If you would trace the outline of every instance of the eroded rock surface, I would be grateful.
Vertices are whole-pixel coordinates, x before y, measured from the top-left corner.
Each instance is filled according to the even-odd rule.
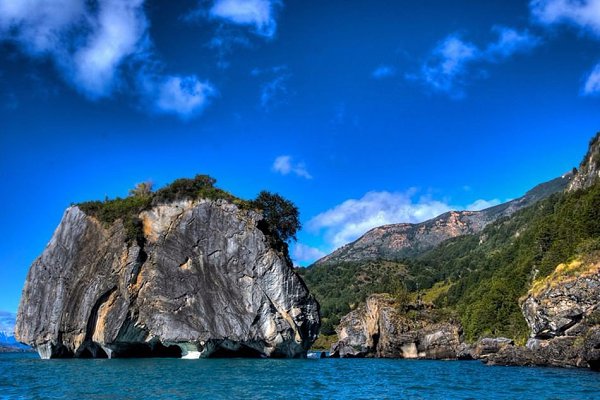
[[[418,318],[411,319],[401,310],[392,298],[387,295],[372,295],[367,299],[366,304],[360,307],[343,317],[337,329],[339,341],[332,346],[331,351],[332,357],[352,358],[357,357],[403,358],[414,359],[450,359],[467,358],[468,351],[461,342],[462,331],[459,325],[446,322],[434,322],[420,313]]]
[[[533,287],[521,304],[523,314],[531,330],[531,335],[526,347],[508,346],[488,358],[492,364],[524,365],[545,365],[567,367],[586,367],[598,369],[600,365],[600,262],[584,261],[576,261],[560,265],[553,274]]]
[[[240,210],[237,206],[224,201],[178,201],[156,206],[140,215],[144,231],[144,244],[127,244],[124,225],[118,220],[107,228],[75,206],[69,208],[42,255],[34,262],[27,277],[17,318],[16,335],[19,340],[36,348],[42,358],[71,357],[183,356],[189,358],[218,356],[303,357],[317,336],[320,323],[317,303],[284,257],[269,246],[267,238],[256,226],[262,216],[253,211]]]
[[[597,133],[590,143],[588,152],[581,163],[577,172],[570,183],[567,190],[574,191],[584,189],[590,187],[600,180],[600,133]]]

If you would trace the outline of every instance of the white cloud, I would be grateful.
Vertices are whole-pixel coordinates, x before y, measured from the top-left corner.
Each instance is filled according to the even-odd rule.
[[[103,97],[111,92],[119,66],[123,63],[124,59],[133,54],[144,50],[145,43],[142,39],[146,33],[148,25],[143,9],[143,0],[105,0],[100,2],[94,31],[90,36],[86,45],[74,54],[74,80],[79,87],[92,97]]]
[[[395,68],[387,65],[380,65],[372,72],[371,76],[375,79],[382,79],[392,77],[396,75],[396,71]]]
[[[168,76],[160,78],[162,80],[155,82],[151,81],[146,83],[148,90],[147,95],[150,101],[153,102],[156,112],[176,115],[183,119],[187,119],[196,115],[201,112],[208,103],[210,98],[214,96],[216,92],[212,85],[207,82],[202,82],[194,75],[189,76]]]
[[[502,203],[499,199],[486,200],[482,199],[479,199],[474,202],[466,207],[466,210],[471,211],[478,211],[493,207]]]
[[[497,42],[491,42],[482,54],[483,57],[491,62],[497,62],[509,58],[518,53],[525,53],[538,46],[542,42],[539,38],[531,34],[527,31],[522,31],[520,32],[512,28],[501,26],[497,26],[492,29],[498,36]]]
[[[296,243],[292,251],[292,257],[295,262],[303,264],[306,263],[311,263],[325,256],[326,254],[325,252],[317,248],[313,247],[300,243]]]
[[[435,200],[428,196],[418,196],[417,189],[411,189],[404,192],[397,192],[377,191],[369,192],[359,199],[350,199],[312,218],[306,225],[308,231],[317,234],[324,233],[324,238],[331,251],[355,240],[364,234],[370,229],[384,225],[402,223],[419,223],[436,217],[451,210],[466,210],[477,211],[497,205],[501,203],[499,199],[487,200],[477,200],[466,207],[452,205],[445,201]]]
[[[532,0],[530,4],[531,13],[535,21],[540,24],[549,27],[561,24],[566,24],[574,26],[587,33],[597,38],[600,38],[600,0],[582,0],[578,1],[570,0]],[[591,95],[600,93],[600,64],[598,64],[587,77],[584,85],[582,89],[582,94],[587,95]]]
[[[562,23],[574,25],[591,33],[596,36],[600,36],[600,0],[534,0],[530,2],[530,9],[535,21],[543,25],[552,25]]]
[[[585,84],[583,89],[583,93],[587,95],[596,94],[600,94],[600,64],[597,64],[593,70],[588,76]]]
[[[298,176],[307,179],[312,179],[312,177],[306,168],[304,162],[294,163],[292,157],[288,155],[277,156],[272,166],[272,170],[283,175],[287,175],[293,173]]]
[[[275,17],[276,9],[280,6],[280,2],[276,0],[216,0],[209,11],[210,17],[220,19],[234,24],[254,27],[255,33],[268,38],[274,37],[277,25]]]
[[[127,58],[136,53],[144,50],[147,43],[144,39],[148,24],[143,8],[143,0],[99,0],[95,6],[84,0],[0,0],[0,40],[15,40],[26,53],[36,57],[47,56],[51,58],[70,84],[86,95],[92,98],[106,97],[111,94],[118,79],[118,71]]]
[[[404,193],[378,192],[369,192],[359,199],[350,199],[312,218],[307,224],[307,228],[311,231],[317,233],[324,230],[326,240],[332,247],[336,248],[356,239],[370,229],[383,225],[397,223],[418,223],[429,219],[455,208],[443,202],[424,197],[415,200],[416,190],[410,190]]]
[[[183,117],[195,116],[207,104],[207,100],[215,91],[208,82],[201,82],[194,76],[184,78],[174,75],[164,75],[161,70],[162,66],[153,52],[148,30],[149,24],[144,8],[144,0],[98,0],[93,2],[85,0],[0,0],[0,41],[10,41],[16,43],[24,53],[34,57],[47,57],[52,60],[67,82],[90,99],[107,98],[120,91],[134,94],[145,104],[151,104],[150,111],[176,114]]]
[[[0,40],[15,40],[28,54],[40,56],[47,53],[58,54],[65,52],[70,32],[77,24],[84,24],[88,11],[83,0],[0,0]]]
[[[539,39],[525,31],[521,32],[505,27],[494,27],[493,30],[499,38],[482,48],[464,40],[457,34],[450,35],[440,42],[431,53],[430,57],[422,66],[419,76],[410,75],[406,78],[420,80],[435,91],[447,93],[453,97],[459,98],[464,95],[463,88],[466,76],[474,74],[469,70],[476,64],[494,63],[507,59],[517,53],[529,51],[540,43]]]

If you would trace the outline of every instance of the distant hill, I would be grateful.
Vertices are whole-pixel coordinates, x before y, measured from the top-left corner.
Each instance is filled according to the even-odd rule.
[[[518,199],[478,212],[450,212],[420,224],[405,224],[389,225],[373,229],[356,241],[340,249],[300,272],[309,288],[320,302],[324,334],[331,334],[343,316],[360,305],[371,294],[384,293],[421,299],[434,305],[452,318],[460,318],[468,340],[475,340],[483,335],[506,336],[523,340],[528,330],[517,300],[526,294],[533,280],[548,276],[560,264],[577,257],[582,257],[600,250],[600,133],[590,142],[590,148],[578,170],[537,186]]]
[[[488,225],[500,218],[509,216],[555,193],[564,191],[572,180],[574,174],[570,172],[562,176],[536,186],[520,198],[480,211],[450,211],[430,220],[416,224],[403,223],[387,225],[374,228],[355,241],[340,248],[319,260],[313,265],[333,264],[343,262],[370,261],[378,259],[395,260],[417,256],[447,240],[454,237],[479,233]]]

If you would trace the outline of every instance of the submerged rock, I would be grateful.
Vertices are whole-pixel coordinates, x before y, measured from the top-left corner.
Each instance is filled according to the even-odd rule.
[[[339,341],[331,347],[331,356],[344,358],[363,357],[397,358],[418,359],[448,359],[469,358],[468,351],[461,342],[462,329],[458,324],[447,322],[435,322],[427,318],[424,313],[419,313],[417,318],[410,318],[399,308],[394,299],[387,295],[372,295],[367,300],[365,304],[343,317],[337,329]]]
[[[140,244],[127,242],[125,225],[119,220],[107,227],[75,206],[67,209],[60,224],[43,253],[32,265],[25,284],[17,318],[16,335],[19,340],[36,348],[42,358],[81,357],[180,356],[190,358],[228,356],[280,357],[304,357],[317,335],[320,324],[318,305],[285,257],[269,245],[269,240],[257,226],[262,217],[259,213],[241,209],[227,201],[185,200],[156,206],[140,214],[145,239]]]

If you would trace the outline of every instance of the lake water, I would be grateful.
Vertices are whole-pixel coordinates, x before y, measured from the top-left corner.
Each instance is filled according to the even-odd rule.
[[[548,368],[491,367],[476,361],[423,361],[368,359],[314,359],[298,360],[252,359],[216,359],[194,360],[168,359],[97,359],[41,360],[34,354],[0,354],[0,399],[239,399],[365,399],[369,398],[426,399],[600,399],[600,374],[591,371]]]

